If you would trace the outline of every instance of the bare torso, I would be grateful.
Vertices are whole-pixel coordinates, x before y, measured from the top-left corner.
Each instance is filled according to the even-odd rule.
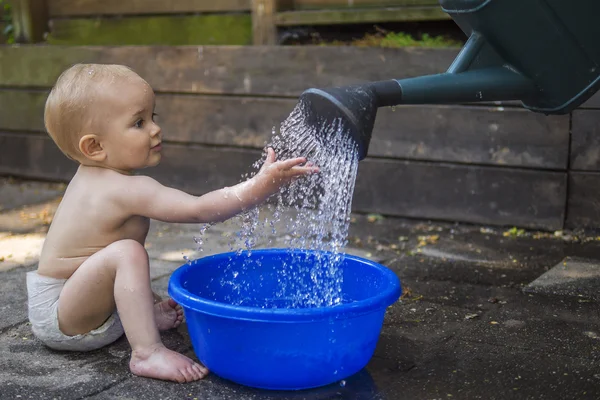
[[[98,251],[119,240],[132,239],[144,245],[149,227],[149,218],[128,214],[119,203],[128,190],[127,182],[130,177],[108,169],[81,166],[71,181],[57,210],[45,241],[39,262],[38,273],[45,276],[68,279],[86,259]]]

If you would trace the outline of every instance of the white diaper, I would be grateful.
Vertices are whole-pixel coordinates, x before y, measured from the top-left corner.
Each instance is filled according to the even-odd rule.
[[[58,350],[83,351],[91,351],[107,345],[115,341],[123,335],[124,331],[116,310],[102,326],[88,333],[71,336],[66,335],[60,331],[58,321],[58,300],[66,279],[58,279],[40,275],[35,271],[27,272],[28,310],[29,317],[34,335],[49,347]]]

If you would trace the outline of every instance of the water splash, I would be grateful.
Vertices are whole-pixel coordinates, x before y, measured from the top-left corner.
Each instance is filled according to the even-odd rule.
[[[289,299],[287,307],[313,307],[332,306],[343,303],[342,292],[343,272],[340,267],[343,257],[342,251],[347,243],[352,198],[358,166],[358,150],[354,141],[349,137],[341,121],[319,128],[305,123],[307,109],[301,101],[283,123],[279,132],[273,132],[271,144],[280,160],[303,156],[320,168],[320,173],[304,177],[281,189],[276,198],[276,202],[272,216],[266,223],[272,234],[287,235],[288,239],[286,244],[288,248],[315,251],[316,256],[311,265],[299,261],[281,265],[277,297]],[[256,234],[258,226],[254,223],[242,227],[243,236],[250,237]],[[287,220],[281,221],[281,216],[286,216]],[[278,233],[276,226],[283,226]],[[264,159],[254,166],[259,167]]]
[[[262,219],[258,208],[248,210],[236,218],[241,224],[239,231],[231,238],[230,249],[238,255],[247,254],[247,263],[256,263],[255,259],[250,257],[253,249],[263,246],[306,250],[315,254],[309,263],[299,255],[289,263],[282,263],[278,273],[278,286],[274,299],[265,299],[262,308],[300,308],[334,306],[349,301],[342,298],[343,271],[340,267],[344,256],[342,252],[347,243],[351,206],[358,166],[358,151],[356,143],[351,139],[341,121],[319,127],[305,123],[307,109],[301,101],[281,125],[279,132],[274,130],[270,146],[274,148],[279,160],[303,156],[319,167],[320,173],[304,177],[281,189],[267,205],[268,215]],[[225,271],[228,278],[221,283],[234,289],[231,298],[233,305],[244,305],[248,300],[243,294],[250,290],[243,282],[243,267]],[[257,172],[266,159],[264,154],[262,159],[257,161],[254,166]]]
[[[351,204],[358,166],[358,150],[356,144],[350,137],[341,121],[335,121],[332,125],[306,125],[306,108],[304,103],[300,102],[281,126],[280,134],[274,136],[272,145],[280,158],[303,156],[320,167],[320,173],[297,181],[279,193],[278,204],[282,211],[293,207],[297,210],[295,219],[288,224],[291,234],[290,247],[317,251],[318,256],[308,272],[300,263],[289,266],[290,271],[283,271],[300,274],[310,273],[310,284],[303,288],[297,288],[298,306],[331,306],[342,303],[341,288],[343,277],[340,265],[343,260],[342,250],[346,246],[350,219]],[[333,256],[322,256],[322,251],[331,253]]]

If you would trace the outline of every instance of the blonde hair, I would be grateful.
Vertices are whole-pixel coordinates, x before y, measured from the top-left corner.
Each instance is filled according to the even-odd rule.
[[[86,132],[93,120],[91,104],[94,98],[100,95],[100,90],[103,85],[112,83],[118,77],[138,76],[129,68],[122,65],[96,64],[75,64],[61,74],[49,95],[45,104],[44,121],[47,132],[62,152],[68,157],[75,160],[80,159],[79,140]]]

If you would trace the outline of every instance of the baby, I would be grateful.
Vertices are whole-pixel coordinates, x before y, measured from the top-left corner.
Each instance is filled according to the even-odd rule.
[[[180,382],[199,380],[208,373],[207,369],[183,355],[165,348],[158,331],[177,327],[183,319],[181,307],[172,300],[156,301],[150,285],[149,258],[144,246],[150,219],[176,223],[206,223],[223,221],[262,202],[294,179],[319,170],[301,157],[278,162],[273,150],[269,147],[264,165],[254,177],[238,185],[217,190],[198,197],[162,185],[150,177],[134,175],[134,171],[160,164],[162,131],[154,120],[155,96],[147,82],[127,67],[116,65],[78,64],[63,72],[47,99],[45,114],[46,129],[57,145],[67,156],[80,164],[56,212],[45,241],[37,270],[27,274],[30,320],[33,332],[48,347],[60,350],[87,351],[100,348],[113,342],[125,333],[131,347],[130,371],[136,375]]]

